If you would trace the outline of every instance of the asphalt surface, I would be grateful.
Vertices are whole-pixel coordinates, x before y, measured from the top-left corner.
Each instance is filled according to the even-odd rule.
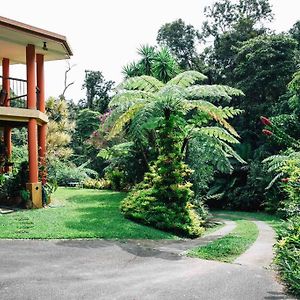
[[[272,271],[259,267],[222,263],[191,258],[145,246],[135,242],[128,242],[97,240],[44,241],[24,240],[0,240],[0,299],[26,300],[43,299],[202,299],[208,300],[213,299],[250,299],[293,299],[284,295],[282,286],[277,282]]]
[[[245,252],[239,257],[234,262],[243,265],[253,266],[260,267],[267,267],[271,265],[274,255],[273,250],[273,246],[276,242],[274,230],[269,225],[264,222],[260,221],[253,221],[257,226],[259,230],[259,234],[257,239],[253,245]]]

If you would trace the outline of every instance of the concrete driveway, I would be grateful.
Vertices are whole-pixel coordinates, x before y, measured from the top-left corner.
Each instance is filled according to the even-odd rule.
[[[0,300],[11,299],[15,300],[20,299],[132,299],[223,299],[255,300],[260,299],[290,299],[283,293],[282,286],[276,281],[272,272],[263,268],[251,266],[244,266],[236,264],[228,264],[189,258],[143,246],[135,242],[128,242],[97,240],[90,241],[84,240],[63,241],[0,240]]]

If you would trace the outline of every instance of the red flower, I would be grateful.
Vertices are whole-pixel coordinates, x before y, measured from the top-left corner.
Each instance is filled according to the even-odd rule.
[[[263,116],[260,117],[262,123],[264,123],[262,124],[268,126],[272,125],[271,121],[267,118]]]
[[[264,134],[268,136],[274,135],[273,134],[273,132],[269,130],[265,129],[263,129],[262,132]]]
[[[284,182],[288,182],[289,180],[289,178],[282,178],[281,181]]]

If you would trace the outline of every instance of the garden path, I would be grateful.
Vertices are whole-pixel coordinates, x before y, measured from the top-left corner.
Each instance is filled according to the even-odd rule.
[[[200,299],[212,300],[219,299],[225,300],[282,299],[294,299],[285,294],[282,286],[276,279],[274,273],[259,266],[246,264],[240,265],[190,258],[179,254],[174,250],[186,251],[182,243],[167,242],[146,243],[142,244],[141,241],[73,240],[0,240],[0,299],[12,300],[27,299],[127,299]],[[197,244],[207,242],[230,232],[235,226],[234,222],[228,221],[226,226],[217,231],[197,240]],[[257,243],[262,243],[269,233],[269,228],[259,224],[261,230]],[[263,250],[254,244],[250,252]],[[177,249],[174,245],[181,245]]]
[[[207,244],[228,234],[236,227],[236,222],[227,220],[221,220],[225,225],[219,229],[204,236],[199,238],[193,239],[181,239],[176,241],[172,240],[131,240],[130,242],[135,244],[138,246],[151,249],[158,251],[176,254],[180,255],[184,255],[188,249],[195,248],[195,247],[207,245]]]
[[[253,245],[244,253],[233,262],[242,265],[254,266],[259,267],[268,267],[271,265],[273,257],[273,246],[275,242],[275,233],[273,229],[269,225],[264,222],[260,221],[253,221],[257,226],[259,230],[259,234],[257,239]]]

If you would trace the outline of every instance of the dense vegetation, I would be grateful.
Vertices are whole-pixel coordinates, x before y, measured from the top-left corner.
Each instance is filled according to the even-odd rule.
[[[117,86],[111,81],[105,79],[100,71],[87,70],[83,87],[87,91],[84,99],[65,99],[66,87],[61,96],[47,100],[47,110],[50,119],[48,141],[48,179],[64,186],[71,182],[82,182],[87,187],[129,191],[128,197],[122,202],[121,209],[125,216],[145,224],[193,237],[202,233],[208,208],[220,208],[253,211],[260,210],[279,215],[287,220],[288,226],[279,234],[276,260],[292,291],[299,292],[299,267],[293,262],[299,255],[300,167],[299,143],[300,81],[299,65],[300,49],[300,20],[287,32],[276,34],[267,27],[273,19],[272,8],[267,0],[242,0],[236,1],[220,0],[205,9],[205,21],[199,30],[181,19],[162,25],[157,34],[158,45],[143,45],[138,49],[139,59],[123,67],[124,81]],[[19,130],[14,132],[14,146],[13,158],[16,171],[25,155],[26,132]],[[4,178],[1,182],[3,195],[8,194],[7,185],[12,181]],[[201,54],[197,49],[200,42],[205,47]],[[207,41],[214,41],[211,45],[205,48]]]

